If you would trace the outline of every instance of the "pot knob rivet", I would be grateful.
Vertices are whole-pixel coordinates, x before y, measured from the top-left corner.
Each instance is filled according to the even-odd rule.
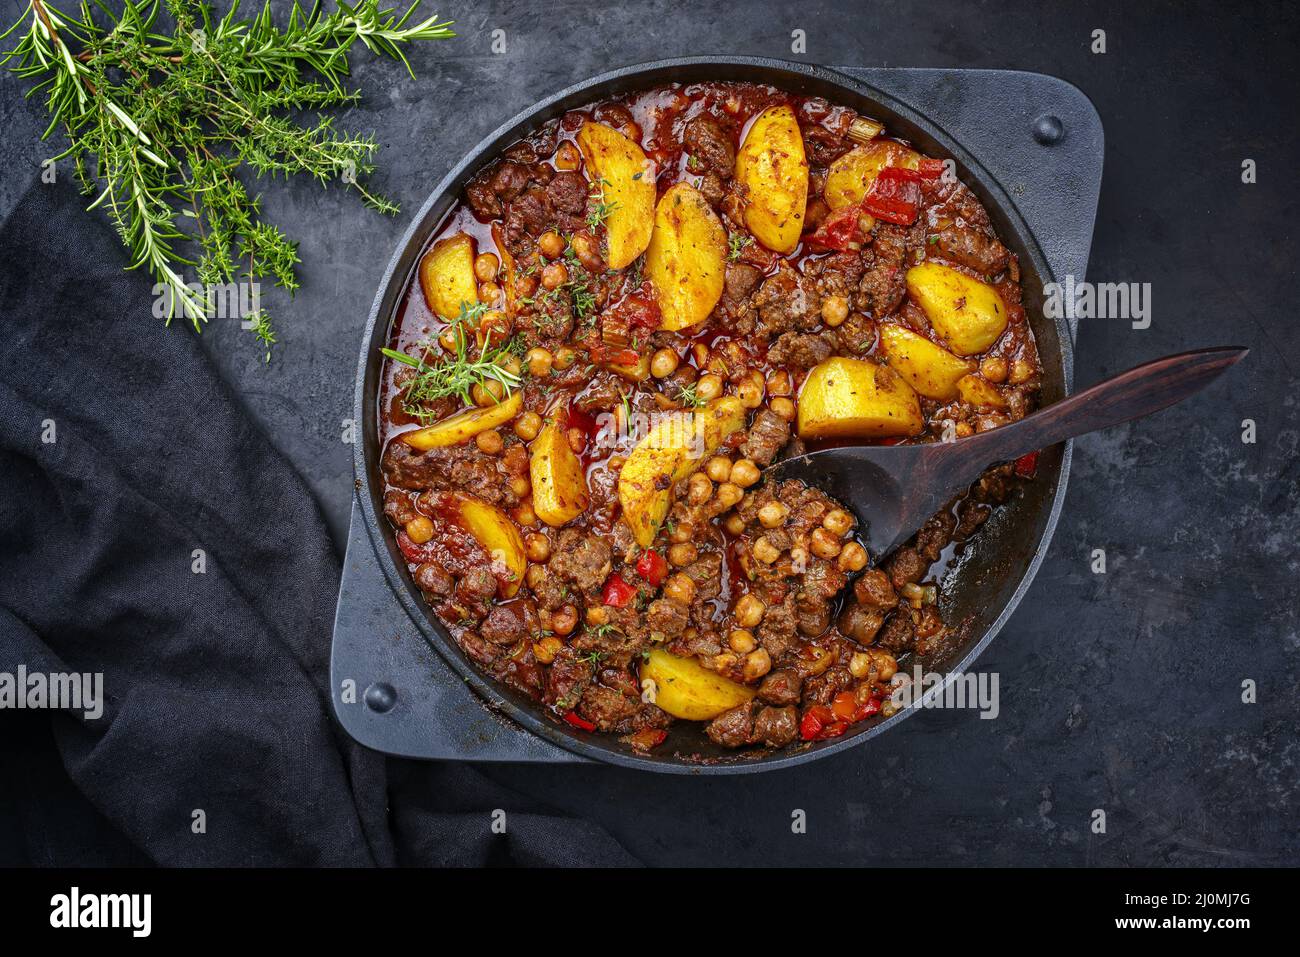
[[[1064,126],[1059,117],[1051,114],[1044,114],[1035,120],[1033,130],[1034,137],[1041,145],[1055,145],[1063,139],[1065,134]]]
[[[392,709],[396,702],[396,692],[392,685],[385,682],[378,682],[369,686],[364,693],[364,701],[369,708],[378,713],[385,713]]]

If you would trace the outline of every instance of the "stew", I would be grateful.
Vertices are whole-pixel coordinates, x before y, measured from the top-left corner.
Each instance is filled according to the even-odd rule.
[[[1032,457],[993,468],[893,555],[876,565],[862,545],[854,515],[821,492],[796,482],[764,483],[762,469],[776,459],[833,442],[947,442],[1021,418],[1034,407],[1042,369],[1021,301],[1017,258],[996,237],[986,210],[942,159],[927,157],[849,108],[755,84],[710,83],[665,86],[566,113],[513,144],[474,177],[420,262],[386,353],[382,400],[384,507],[414,581],[465,653],[489,675],[541,701],[557,718],[590,733],[612,733],[640,751],[660,747],[673,720],[706,722],[706,735],[722,747],[778,747],[842,735],[852,724],[894,712],[890,694],[909,655],[925,654],[953,633],[937,600],[944,570],[956,551],[1036,467]]]

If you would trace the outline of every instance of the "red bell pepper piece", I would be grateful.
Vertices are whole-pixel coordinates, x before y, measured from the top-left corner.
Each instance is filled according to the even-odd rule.
[[[861,205],[865,211],[887,222],[899,225],[909,225],[916,220],[920,205],[919,172],[897,167],[886,167],[880,170],[874,183]]]
[[[921,159],[919,165],[918,174],[922,179],[931,180],[940,178],[944,173],[946,166],[946,161],[926,157]]]
[[[837,720],[835,715],[830,708],[820,705],[813,705],[805,714],[801,722],[800,732],[802,740],[822,740],[842,735],[848,727],[848,722]]]
[[[572,725],[585,731],[592,732],[596,730],[596,725],[578,715],[575,711],[570,711],[564,714],[564,720]]]
[[[880,697],[872,695],[872,697],[858,705],[854,713],[853,721],[859,721],[871,716],[879,712],[882,701]]]
[[[635,567],[636,572],[653,587],[659,587],[665,579],[668,569],[668,564],[665,558],[655,551],[647,551],[639,557]]]
[[[862,205],[859,203],[848,206],[829,214],[808,238],[809,243],[826,249],[841,251],[849,248],[851,243],[862,243],[866,237],[861,225]]]
[[[637,594],[637,589],[626,581],[620,573],[614,573],[605,583],[602,594],[602,601],[605,605],[622,608],[626,606],[634,600]]]
[[[1035,477],[1039,453],[1037,450],[1026,454],[1022,456],[1015,461],[1014,468],[1015,473],[1018,477],[1029,479]]]
[[[857,708],[857,701],[853,691],[844,691],[837,694],[833,699],[830,709],[835,717],[843,721],[853,721]]]

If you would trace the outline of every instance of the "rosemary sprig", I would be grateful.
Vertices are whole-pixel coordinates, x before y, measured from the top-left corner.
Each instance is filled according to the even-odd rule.
[[[480,305],[467,308],[463,305],[460,315],[450,324],[454,348],[448,356],[437,361],[426,361],[425,355],[433,351],[433,343],[422,344],[416,356],[386,348],[381,349],[382,354],[415,369],[417,374],[405,385],[403,404],[404,411],[425,423],[439,416],[428,408],[436,400],[455,396],[468,405],[473,403],[471,391],[475,385],[485,386],[492,379],[502,384],[507,396],[522,383],[522,377],[508,368],[504,360],[518,355],[514,339],[494,346],[486,335],[476,351],[472,348],[475,320],[484,307]]]
[[[23,15],[0,36],[0,42],[17,34],[16,44],[0,60],[33,85],[27,96],[43,93],[51,120],[44,137],[61,128],[69,146],[49,162],[70,159],[84,192],[97,195],[89,208],[103,208],[132,254],[129,269],[147,269],[166,302],[166,319],[187,316],[197,330],[213,313],[213,287],[271,279],[292,293],[296,288],[297,245],[275,226],[261,221],[260,198],[250,194],[236,174],[244,164],[259,174],[308,174],[325,185],[336,180],[357,191],[368,206],[389,214],[398,207],[362,185],[377,145],[371,137],[338,134],[327,117],[309,126],[286,116],[296,111],[317,111],[355,102],[358,94],[345,88],[349,51],[358,41],[373,53],[398,59],[411,72],[403,44],[452,37],[448,22],[432,17],[413,21],[417,0],[401,15],[373,0],[340,3],[327,15],[319,0],[306,9],[294,0],[281,27],[273,21],[269,0],[256,16],[240,18],[238,1],[216,22],[204,0],[122,0],[115,14],[105,2],[82,0],[78,17],[63,12],[46,0],[29,0]],[[242,316],[268,349],[277,339],[264,309]],[[171,22],[171,33],[156,25],[164,10]]]

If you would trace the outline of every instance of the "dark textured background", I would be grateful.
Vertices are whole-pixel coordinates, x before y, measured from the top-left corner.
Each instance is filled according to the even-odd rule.
[[[663,779],[602,767],[500,767],[490,773],[502,783],[603,823],[643,860],[656,863],[1066,864],[1271,864],[1300,862],[1298,702],[1300,487],[1296,311],[1288,295],[1296,276],[1297,16],[1291,5],[1063,5],[750,3],[730,5],[453,3],[436,8],[455,21],[462,38],[415,51],[416,82],[393,64],[357,56],[355,73],[364,101],[339,117],[343,128],[373,131],[383,147],[374,184],[405,206],[394,220],[367,213],[348,195],[301,182],[266,185],[265,212],[303,242],[302,289],[293,303],[271,298],[283,341],[268,367],[246,332],[218,321],[204,333],[204,343],[274,442],[296,463],[321,499],[338,541],[345,532],[352,481],[350,448],[339,439],[351,402],[359,334],[379,276],[410,215],[455,160],[502,120],[547,93],[606,68],[674,55],[719,52],[771,55],[835,65],[1017,68],[1061,75],[1092,97],[1106,127],[1106,167],[1089,279],[1152,283],[1155,318],[1147,331],[1117,320],[1082,321],[1076,356],[1077,386],[1157,355],[1212,343],[1251,346],[1248,362],[1205,395],[1158,417],[1078,441],[1066,507],[1047,561],[1012,621],[979,662],[1002,676],[1001,718],[982,722],[972,712],[924,712],[862,749],[790,771],[745,778]],[[0,77],[0,215],[6,214],[52,148],[36,143],[44,116],[9,76]],[[789,816],[796,807],[808,812],[808,834],[792,835]],[[1107,575],[1088,570],[1093,548],[1107,550]],[[1089,833],[1094,808],[1108,812],[1107,834]],[[1239,182],[1244,158],[1258,163],[1258,184]],[[1258,684],[1259,704],[1241,704],[1241,681]],[[490,32],[507,30],[507,53],[490,53]],[[1108,53],[1089,52],[1092,30],[1106,30]],[[791,55],[793,29],[807,31],[807,54]],[[1241,443],[1241,422],[1257,422],[1257,443]]]

